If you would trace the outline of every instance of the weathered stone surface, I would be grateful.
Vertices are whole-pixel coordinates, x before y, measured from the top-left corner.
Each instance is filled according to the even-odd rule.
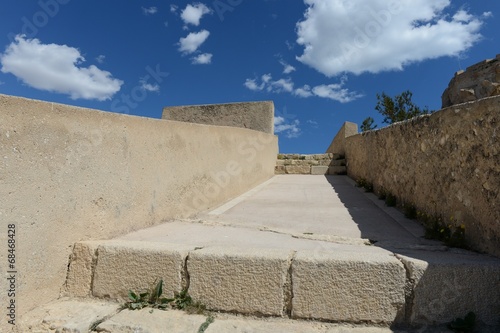
[[[457,72],[449,84],[448,88],[443,92],[442,99],[442,106],[443,108],[458,104],[477,100],[482,98],[500,95],[500,54],[494,59],[489,59],[478,63],[469,67],[464,71]]]
[[[259,131],[270,134],[274,134],[274,105],[272,101],[267,101],[263,102],[255,102],[233,103],[222,104],[200,105],[165,107],[163,111],[162,119],[211,125],[237,127],[246,128]]]
[[[275,174],[284,174],[286,173],[286,169],[285,166],[276,166],[275,169]]]
[[[356,326],[345,324],[335,324],[303,321],[271,318],[265,319],[243,318],[217,318],[208,328],[205,332],[208,333],[393,333],[394,331],[389,328]],[[407,332],[399,332],[402,333],[409,333]]]
[[[389,252],[371,247],[359,247],[359,251],[345,252],[318,252],[299,251],[294,259],[292,266],[293,296],[292,305],[292,317],[298,318],[353,322],[391,323],[402,320],[401,316],[404,311],[405,298],[404,291],[406,275],[403,265],[393,256]]]
[[[311,174],[314,175],[324,175],[328,174],[329,167],[327,166],[312,166],[311,169]]]
[[[332,157],[335,159],[339,159],[339,155],[344,156],[346,155],[345,142],[348,137],[358,134],[358,125],[354,123],[350,122],[345,122],[340,129],[332,141],[329,147],[327,148],[326,152],[332,154],[337,155]]]
[[[88,333],[93,324],[108,317],[115,315],[119,309],[119,304],[115,303],[95,300],[71,299],[61,299],[56,301],[42,306],[23,315],[16,328],[18,333],[27,333],[25,332],[40,333],[55,332]]]
[[[443,324],[458,318],[462,318],[470,311],[475,313],[478,320],[488,325],[499,325],[500,293],[500,259],[464,251],[456,253],[448,252],[438,252],[414,251],[398,256],[407,268],[409,272],[409,277],[413,284],[413,290],[410,307],[411,313],[409,320],[412,325],[427,324]]]
[[[286,166],[286,173],[289,174],[310,174],[311,172],[311,166],[296,166],[290,165],[292,166]]]
[[[0,94],[0,155],[2,161],[0,177],[7,177],[0,185],[2,223],[15,223],[20,236],[17,251],[16,267],[22,275],[22,291],[16,295],[19,315],[59,297],[68,273],[68,259],[76,242],[87,240],[108,239],[171,219],[184,218],[221,204],[253,188],[273,176],[278,152],[277,138],[273,135],[241,128],[202,125],[138,117],[4,95]],[[7,304],[7,292],[0,294],[0,304]]]
[[[71,255],[68,273],[65,286],[65,291],[69,296],[76,297],[87,297],[91,295],[92,280],[97,258],[97,248],[100,243],[95,241],[90,241],[86,242],[80,242],[75,244]]]
[[[347,172],[347,168],[344,166],[331,166],[330,168],[329,166],[329,170],[328,174],[333,175],[346,174]]]
[[[175,292],[181,291],[185,285],[184,266],[188,251],[194,248],[178,245],[171,245],[163,243],[157,243],[122,241],[108,241],[99,246],[97,264],[94,275],[93,290],[93,296],[117,299],[126,299],[129,290],[140,292],[149,291],[159,279],[163,279],[163,290],[165,295],[169,297]]]
[[[500,184],[500,155],[499,124],[500,96],[482,99],[471,103],[458,105],[436,112],[431,115],[419,117],[378,130],[349,137],[346,141],[346,157],[348,164],[348,175],[354,179],[363,178],[374,185],[375,191],[383,188],[397,197],[399,201],[408,203],[431,216],[440,216],[453,227],[465,225],[465,235],[468,245],[477,250],[500,256],[500,186],[493,184]]]
[[[200,301],[210,309],[250,314],[257,314],[282,316],[286,302],[286,296],[287,274],[291,258],[291,252],[286,250],[261,249],[219,248],[207,248],[190,253],[187,265],[190,277],[190,284],[189,291],[194,300]]]
[[[124,310],[112,317],[97,326],[97,331],[104,333],[114,333],[118,332],[123,333],[160,333],[164,332],[173,333],[184,333],[197,332],[202,324],[206,321],[206,317],[202,315],[190,315],[182,311],[168,310],[170,311],[154,310],[149,308],[134,311]]]

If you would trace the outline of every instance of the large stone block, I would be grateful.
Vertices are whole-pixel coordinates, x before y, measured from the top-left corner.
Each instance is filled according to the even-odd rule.
[[[329,167],[327,166],[312,166],[311,169],[311,174],[314,175],[324,175],[328,174]]]
[[[204,303],[209,309],[250,314],[257,314],[279,316],[283,315],[287,295],[285,291],[289,286],[287,279],[291,258],[291,252],[283,250],[272,250],[212,248],[207,248],[190,253],[187,265],[190,277],[190,283],[189,292],[193,299]]]
[[[185,106],[165,107],[163,111],[162,119],[203,124],[246,128],[263,132],[270,134],[274,134],[274,105],[272,101],[266,101],[262,102],[253,102],[235,103]]]
[[[414,282],[410,318],[410,323],[414,325],[431,324],[441,324],[449,322],[459,317],[463,317],[470,311],[474,312],[479,320],[488,325],[498,325],[500,316],[500,259],[471,253],[429,252],[420,251],[405,253],[408,255],[398,255],[409,271],[409,278]]]
[[[149,291],[158,279],[163,279],[163,285],[164,295],[169,297],[183,289],[186,283],[184,270],[185,260],[189,252],[193,247],[160,243],[121,241],[110,241],[99,245],[97,265],[95,270],[93,286],[93,296],[100,297],[107,297],[115,299],[126,299],[129,289],[138,292]]]
[[[100,242],[92,241],[85,242],[80,242],[75,244],[70,258],[70,262],[65,287],[65,291],[69,296],[76,297],[87,297],[91,295],[92,278],[97,260],[97,250]]]
[[[289,174],[310,174],[311,172],[311,166],[308,165],[304,166],[295,166],[289,165],[291,166],[286,166],[286,173]]]
[[[292,317],[297,318],[352,322],[391,323],[402,320],[404,312],[406,272],[400,261],[386,251],[372,247],[352,247],[351,251],[328,252],[298,251],[292,265],[293,296],[292,305]]]

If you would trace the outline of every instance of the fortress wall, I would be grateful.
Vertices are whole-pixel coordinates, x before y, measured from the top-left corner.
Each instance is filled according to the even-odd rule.
[[[213,208],[273,177],[278,149],[276,136],[247,129],[203,125],[129,116],[9,96],[0,95],[0,216],[1,226],[0,239],[3,249],[0,253],[2,276],[6,275],[7,249],[7,224],[14,224],[16,232],[17,315],[58,297],[65,281],[69,256],[76,241],[107,239],[176,218],[185,218],[209,208]],[[7,304],[7,292],[2,292],[0,304]]]
[[[439,111],[431,115],[419,117],[381,129],[360,134],[346,138],[345,146],[348,175],[355,179],[363,178],[374,184],[375,190],[385,189],[404,202],[408,203],[429,214],[443,216],[445,223],[457,225],[464,224],[467,241],[474,248],[500,257],[500,97],[492,97],[473,102],[453,106]]]
[[[164,107],[162,117],[163,119],[203,124],[247,128],[270,134],[274,134],[274,104],[270,101],[264,102],[250,102],[219,104]]]

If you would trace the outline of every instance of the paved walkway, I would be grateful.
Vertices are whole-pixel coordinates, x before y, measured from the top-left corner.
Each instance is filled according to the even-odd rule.
[[[439,243],[423,239],[424,230],[417,222],[407,219],[396,209],[387,207],[372,194],[365,193],[362,189],[355,187],[353,181],[345,176],[281,175],[274,177],[267,182],[214,210],[204,213],[193,219],[184,221],[175,221],[135,232],[119,238],[121,239],[188,244],[200,246],[218,245],[227,246],[270,248],[286,248],[301,249],[316,248],[318,244],[326,248],[341,244],[361,245],[371,242],[389,248],[433,246],[441,246]]]

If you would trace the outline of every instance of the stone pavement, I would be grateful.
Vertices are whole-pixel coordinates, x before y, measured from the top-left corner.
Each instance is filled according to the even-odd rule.
[[[168,295],[187,287],[192,298],[201,302],[216,314],[214,323],[210,324],[205,332],[411,332],[397,327],[413,327],[415,332],[448,332],[440,326],[472,311],[476,314],[484,332],[495,332],[500,318],[500,259],[463,250],[449,249],[441,243],[423,239],[424,230],[417,222],[406,219],[397,209],[387,207],[372,194],[364,193],[347,176],[279,175],[224,205],[189,220],[168,222],[108,241],[83,242],[76,244],[69,268],[66,289],[69,296],[124,300],[129,289],[138,291],[147,289],[156,278],[162,277],[165,282],[164,293]],[[97,332],[196,332],[207,318],[170,311],[116,312],[117,304],[102,301],[95,313],[85,315],[84,322],[78,329],[73,327],[89,309],[88,301],[69,299],[72,305],[62,306],[56,302],[51,310],[45,308],[26,316],[33,333],[42,321],[46,328],[57,329],[69,325],[73,332],[87,332],[90,324],[103,321],[92,328]],[[244,316],[234,317],[226,313],[237,313]]]

